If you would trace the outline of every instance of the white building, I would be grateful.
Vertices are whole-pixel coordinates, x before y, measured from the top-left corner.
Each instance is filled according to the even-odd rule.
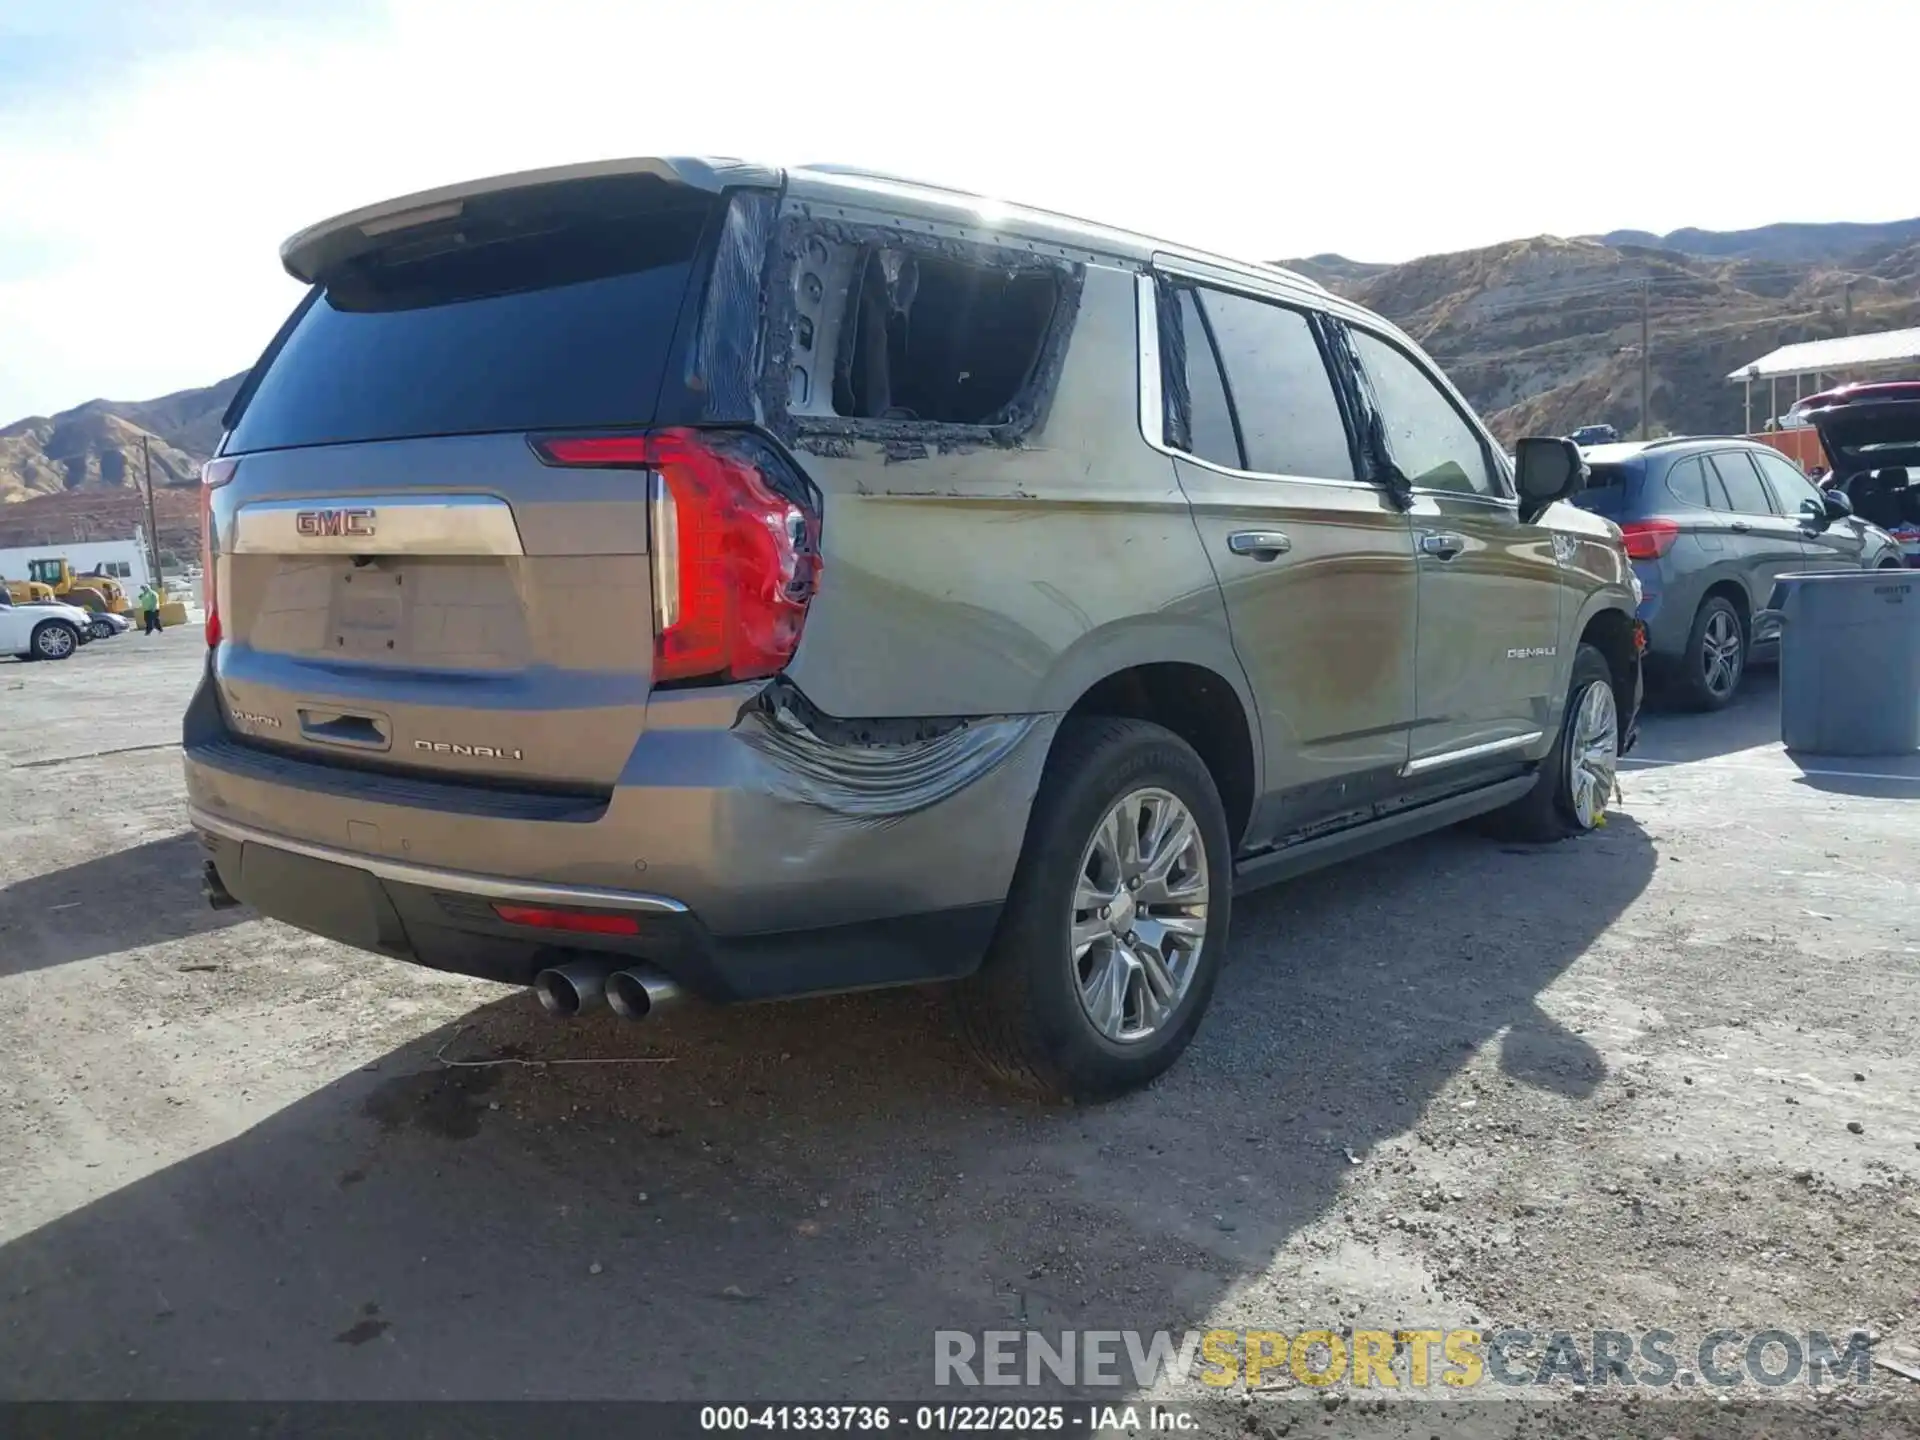
[[[10,581],[25,581],[29,575],[29,561],[64,558],[76,573],[101,573],[118,580],[130,601],[152,577],[145,536],[137,529],[131,539],[99,541],[64,541],[32,546],[0,548],[0,577]]]

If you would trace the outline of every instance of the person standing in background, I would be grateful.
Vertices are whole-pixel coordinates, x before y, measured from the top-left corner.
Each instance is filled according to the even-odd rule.
[[[151,582],[145,582],[138,594],[137,603],[143,614],[144,622],[144,634],[151,635],[161,631],[162,627],[159,616],[159,596]]]

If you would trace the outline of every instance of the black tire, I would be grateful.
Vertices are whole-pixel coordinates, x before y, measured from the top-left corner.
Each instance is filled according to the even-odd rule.
[[[1876,569],[1881,570],[1903,570],[1908,568],[1903,559],[1896,557],[1889,557],[1880,562]]]
[[[104,640],[112,637],[115,632],[108,622],[96,619],[92,621],[89,627],[92,638],[96,640]]]
[[[54,619],[43,622],[33,630],[31,640],[32,654],[39,660],[62,660],[71,658],[82,642],[78,629],[68,621]]]
[[[1749,660],[1749,637],[1746,625],[1737,608],[1723,595],[1710,595],[1702,602],[1690,629],[1687,644],[1672,678],[1672,689],[1676,700],[1687,708],[1701,712],[1711,712],[1724,708],[1737,694]],[[1706,650],[1709,632],[1730,624],[1737,644],[1731,680],[1721,688],[1710,682]]]
[[[1580,703],[1590,685],[1603,684],[1613,693],[1614,678],[1604,654],[1591,644],[1581,644],[1576,652],[1567,699],[1555,743],[1542,764],[1535,787],[1518,800],[1488,816],[1483,828],[1497,837],[1546,844],[1595,829],[1602,819],[1584,819],[1575,800],[1573,769],[1569,761]],[[1618,717],[1616,697],[1616,758],[1621,721]]]
[[[1139,720],[1092,717],[1066,720],[1057,736],[1030,817],[1019,863],[996,935],[979,973],[953,987],[959,1029],[988,1073],[1016,1088],[1044,1098],[1084,1102],[1109,1098],[1148,1084],[1174,1063],[1196,1033],[1224,961],[1232,892],[1232,843],[1219,793],[1204,763],[1187,743],[1163,727]],[[1208,893],[1204,935],[1186,990],[1159,1029],[1142,1039],[1119,1044],[1098,1032],[1082,1001],[1069,930],[1081,862],[1097,826],[1121,799],[1144,787],[1163,789],[1187,807],[1199,833],[1207,865]]]

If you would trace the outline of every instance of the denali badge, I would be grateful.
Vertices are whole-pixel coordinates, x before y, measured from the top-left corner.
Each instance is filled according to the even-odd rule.
[[[304,510],[295,513],[296,534],[305,538],[349,537],[368,538],[376,534],[376,511],[370,508],[348,509]]]
[[[415,740],[412,745],[416,751],[467,757],[522,761],[523,753],[519,748],[509,749],[486,745],[470,745],[439,741]]]
[[[236,709],[232,712],[235,720],[248,724],[273,728],[281,728],[281,722],[277,719],[267,715],[243,712]]]
[[[1541,647],[1519,648],[1509,649],[1506,653],[1507,658],[1513,660],[1527,660],[1539,658],[1550,658],[1556,655],[1557,647],[1551,646]]]

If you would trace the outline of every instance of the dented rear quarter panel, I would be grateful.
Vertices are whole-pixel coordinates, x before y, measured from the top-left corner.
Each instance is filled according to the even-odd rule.
[[[1133,272],[1119,264],[1086,263],[1074,327],[1041,417],[1014,444],[946,442],[907,449],[882,439],[855,437],[809,448],[804,433],[795,446],[823,496],[822,578],[789,676],[821,710],[840,717],[1031,715],[1065,711],[1099,679],[1129,666],[1169,660],[1205,665],[1233,685],[1254,724],[1244,676],[1231,650],[1222,600],[1169,460],[1149,448],[1137,433],[1137,343]]]

